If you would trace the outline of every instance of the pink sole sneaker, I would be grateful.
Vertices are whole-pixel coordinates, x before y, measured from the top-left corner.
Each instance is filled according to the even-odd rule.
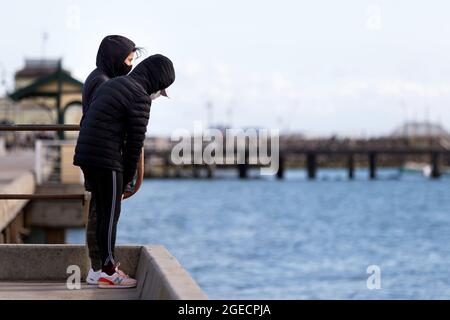
[[[116,273],[110,276],[106,274],[102,273],[102,276],[99,278],[98,283],[98,287],[104,289],[110,289],[133,288],[137,286],[137,281],[134,279],[128,277],[124,277],[123,275]]]

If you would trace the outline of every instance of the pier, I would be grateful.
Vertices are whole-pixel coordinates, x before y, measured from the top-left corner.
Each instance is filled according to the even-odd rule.
[[[374,147],[369,145],[360,147],[349,147],[345,146],[336,148],[326,147],[298,147],[292,146],[280,148],[279,165],[275,176],[280,179],[284,178],[286,167],[305,168],[308,179],[312,180],[316,179],[321,162],[328,165],[334,161],[339,163],[336,167],[347,169],[349,180],[354,179],[354,174],[357,162],[361,168],[366,166],[369,180],[377,179],[377,171],[381,163],[388,159],[397,159],[398,164],[402,162],[410,157],[419,157],[428,162],[431,168],[430,178],[435,179],[441,177],[441,168],[444,161],[449,164],[450,154],[450,149],[435,147],[395,146],[383,147]],[[210,165],[206,164],[186,164],[176,165],[171,162],[171,150],[158,150],[146,147],[145,152],[146,165],[145,175],[148,179],[152,177],[165,178],[180,178],[183,171],[186,177],[197,178],[213,178],[217,169],[235,170],[238,178],[245,179],[249,177],[248,171],[253,168],[264,168],[257,157],[251,161],[247,155],[244,163],[239,163]],[[336,161],[336,159],[347,159],[343,161]],[[233,157],[238,153],[235,149]],[[327,158],[320,162],[321,157]]]
[[[307,175],[309,179],[315,179],[318,168],[319,170],[318,156],[338,156],[347,158],[347,164],[346,168],[348,172],[348,178],[353,180],[355,167],[355,158],[367,158],[368,175],[369,179],[376,179],[377,175],[378,162],[378,158],[382,156],[387,157],[402,157],[415,156],[428,157],[431,168],[431,173],[430,177],[433,179],[439,178],[441,174],[440,168],[442,159],[450,157],[450,150],[442,148],[416,147],[395,147],[377,148],[373,147],[351,148],[344,147],[336,149],[322,148],[293,148],[281,151],[284,157],[288,157],[306,156],[306,161]],[[284,161],[283,159],[280,163]]]

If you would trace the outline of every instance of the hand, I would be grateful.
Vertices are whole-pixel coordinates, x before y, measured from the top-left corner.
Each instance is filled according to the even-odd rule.
[[[127,191],[123,193],[122,196],[122,200],[126,199],[132,196],[133,194],[134,193],[130,192]]]
[[[133,191],[132,182],[131,182],[127,184],[124,189],[124,193],[122,195],[122,200],[125,199],[126,199],[132,196],[134,192]]]

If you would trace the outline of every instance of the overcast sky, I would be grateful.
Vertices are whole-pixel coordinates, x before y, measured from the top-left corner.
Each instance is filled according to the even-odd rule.
[[[95,65],[95,56],[101,39],[108,34],[120,34],[128,37],[147,49],[149,54],[162,53],[173,60],[178,78],[170,89],[171,100],[158,99],[153,103],[148,134],[169,134],[176,128],[192,129],[194,121],[207,122],[207,100],[212,102],[212,118],[215,123],[231,123],[232,127],[255,126],[325,135],[334,134],[375,135],[387,133],[407,119],[440,121],[445,127],[450,128],[450,1],[377,0],[251,1],[228,0],[224,1],[160,1],[139,0],[127,1],[16,1],[3,4],[0,13],[0,72],[6,71],[7,85],[11,89],[13,72],[22,67],[26,57],[63,57],[64,66],[77,78],[83,81]],[[45,31],[49,36],[45,46],[41,38]]]

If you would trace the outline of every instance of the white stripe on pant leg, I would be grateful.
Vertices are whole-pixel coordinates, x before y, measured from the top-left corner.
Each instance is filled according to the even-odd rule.
[[[112,199],[111,210],[109,227],[108,234],[108,257],[105,263],[106,266],[109,261],[111,261],[114,265],[115,263],[113,257],[112,250],[112,246],[111,242],[112,238],[112,231],[114,220],[115,212],[116,192],[116,171],[112,170],[112,185],[113,183]]]

